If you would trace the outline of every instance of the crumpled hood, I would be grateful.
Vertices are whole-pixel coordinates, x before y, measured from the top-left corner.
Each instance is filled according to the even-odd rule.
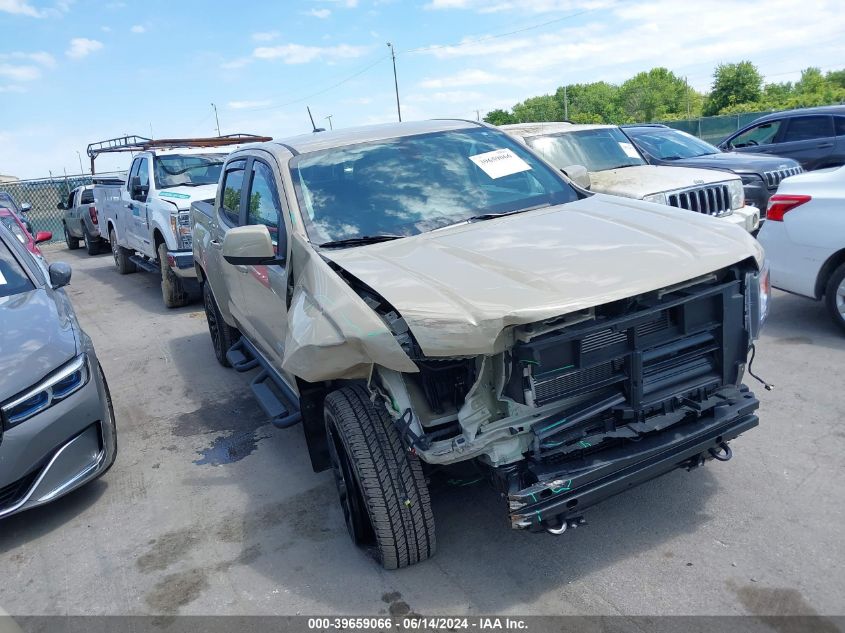
[[[762,174],[767,171],[772,171],[792,168],[801,166],[798,162],[792,159],[779,157],[758,153],[721,152],[714,154],[709,154],[695,157],[679,159],[672,161],[673,165],[680,165],[713,169],[731,170],[736,172]]]
[[[4,368],[0,375],[0,402],[5,400],[32,386],[45,376],[75,356],[77,352],[77,343],[72,319],[64,306],[57,303],[47,290],[40,288],[26,293],[0,298],[0,367]]]
[[[212,184],[196,186],[183,186],[171,187],[157,192],[157,196],[163,200],[176,204],[179,210],[189,210],[191,202],[196,201],[203,201],[215,198],[217,189],[217,183]]]
[[[322,250],[322,254],[380,293],[404,318],[427,356],[448,356],[494,353],[504,346],[499,337],[506,326],[535,322],[682,282],[754,256],[761,263],[763,249],[744,230],[714,218],[658,205],[596,195],[576,202],[502,218],[439,230],[400,240],[341,250]]]
[[[697,169],[682,167],[642,165],[589,173],[591,182],[591,190],[598,193],[605,193],[630,198],[641,199],[646,195],[730,180],[739,180],[738,176],[708,169]]]

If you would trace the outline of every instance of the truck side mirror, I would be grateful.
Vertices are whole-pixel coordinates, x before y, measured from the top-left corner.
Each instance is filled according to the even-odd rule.
[[[588,170],[584,165],[571,165],[561,169],[562,172],[572,181],[581,188],[590,190],[591,182]]]
[[[57,203],[56,208],[59,210],[66,210],[66,206],[64,202],[62,201],[61,201]]]
[[[20,212],[23,214],[29,212],[32,208],[30,203],[22,203],[20,206]]]
[[[229,263],[235,265],[247,265],[278,264],[284,262],[284,254],[280,259],[276,253],[276,248],[273,244],[268,227],[262,224],[248,225],[229,229],[224,236],[222,247],[222,256]]]
[[[51,240],[53,236],[51,231],[40,231],[35,235],[34,240],[36,243],[40,243],[47,242]]]
[[[140,201],[145,201],[149,190],[149,186],[141,184],[139,176],[134,176],[131,181],[131,198]]]

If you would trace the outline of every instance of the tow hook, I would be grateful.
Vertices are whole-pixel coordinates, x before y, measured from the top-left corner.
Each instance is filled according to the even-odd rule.
[[[721,442],[718,446],[718,448],[711,448],[707,450],[713,458],[719,461],[728,462],[732,457],[732,450],[726,442]]]
[[[554,535],[560,535],[567,531],[567,529],[574,529],[587,523],[583,517],[575,517],[573,518],[563,520],[558,527],[546,527],[547,532]]]

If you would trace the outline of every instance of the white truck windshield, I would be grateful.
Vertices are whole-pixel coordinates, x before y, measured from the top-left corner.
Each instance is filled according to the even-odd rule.
[[[592,172],[646,164],[629,139],[617,128],[598,128],[561,133],[545,136],[530,137],[526,140],[529,145],[555,166],[562,169],[574,165],[582,165]]]
[[[155,156],[154,167],[154,174],[156,189],[163,189],[179,186],[196,186],[217,183],[225,157],[224,155],[174,155]]]
[[[578,195],[563,179],[514,140],[496,130],[477,128],[404,137],[330,149],[302,155],[291,160],[291,170],[305,226],[312,241],[320,244],[377,235],[410,236],[486,214],[497,215],[573,201]]]

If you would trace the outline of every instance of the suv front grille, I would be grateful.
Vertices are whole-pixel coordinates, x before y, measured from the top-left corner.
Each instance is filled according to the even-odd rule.
[[[667,197],[669,205],[680,208],[713,216],[720,216],[731,212],[730,194],[726,184],[716,184],[686,189],[670,193]]]
[[[803,173],[803,169],[799,166],[795,167],[764,172],[764,177],[768,188],[776,188],[784,178]]]

